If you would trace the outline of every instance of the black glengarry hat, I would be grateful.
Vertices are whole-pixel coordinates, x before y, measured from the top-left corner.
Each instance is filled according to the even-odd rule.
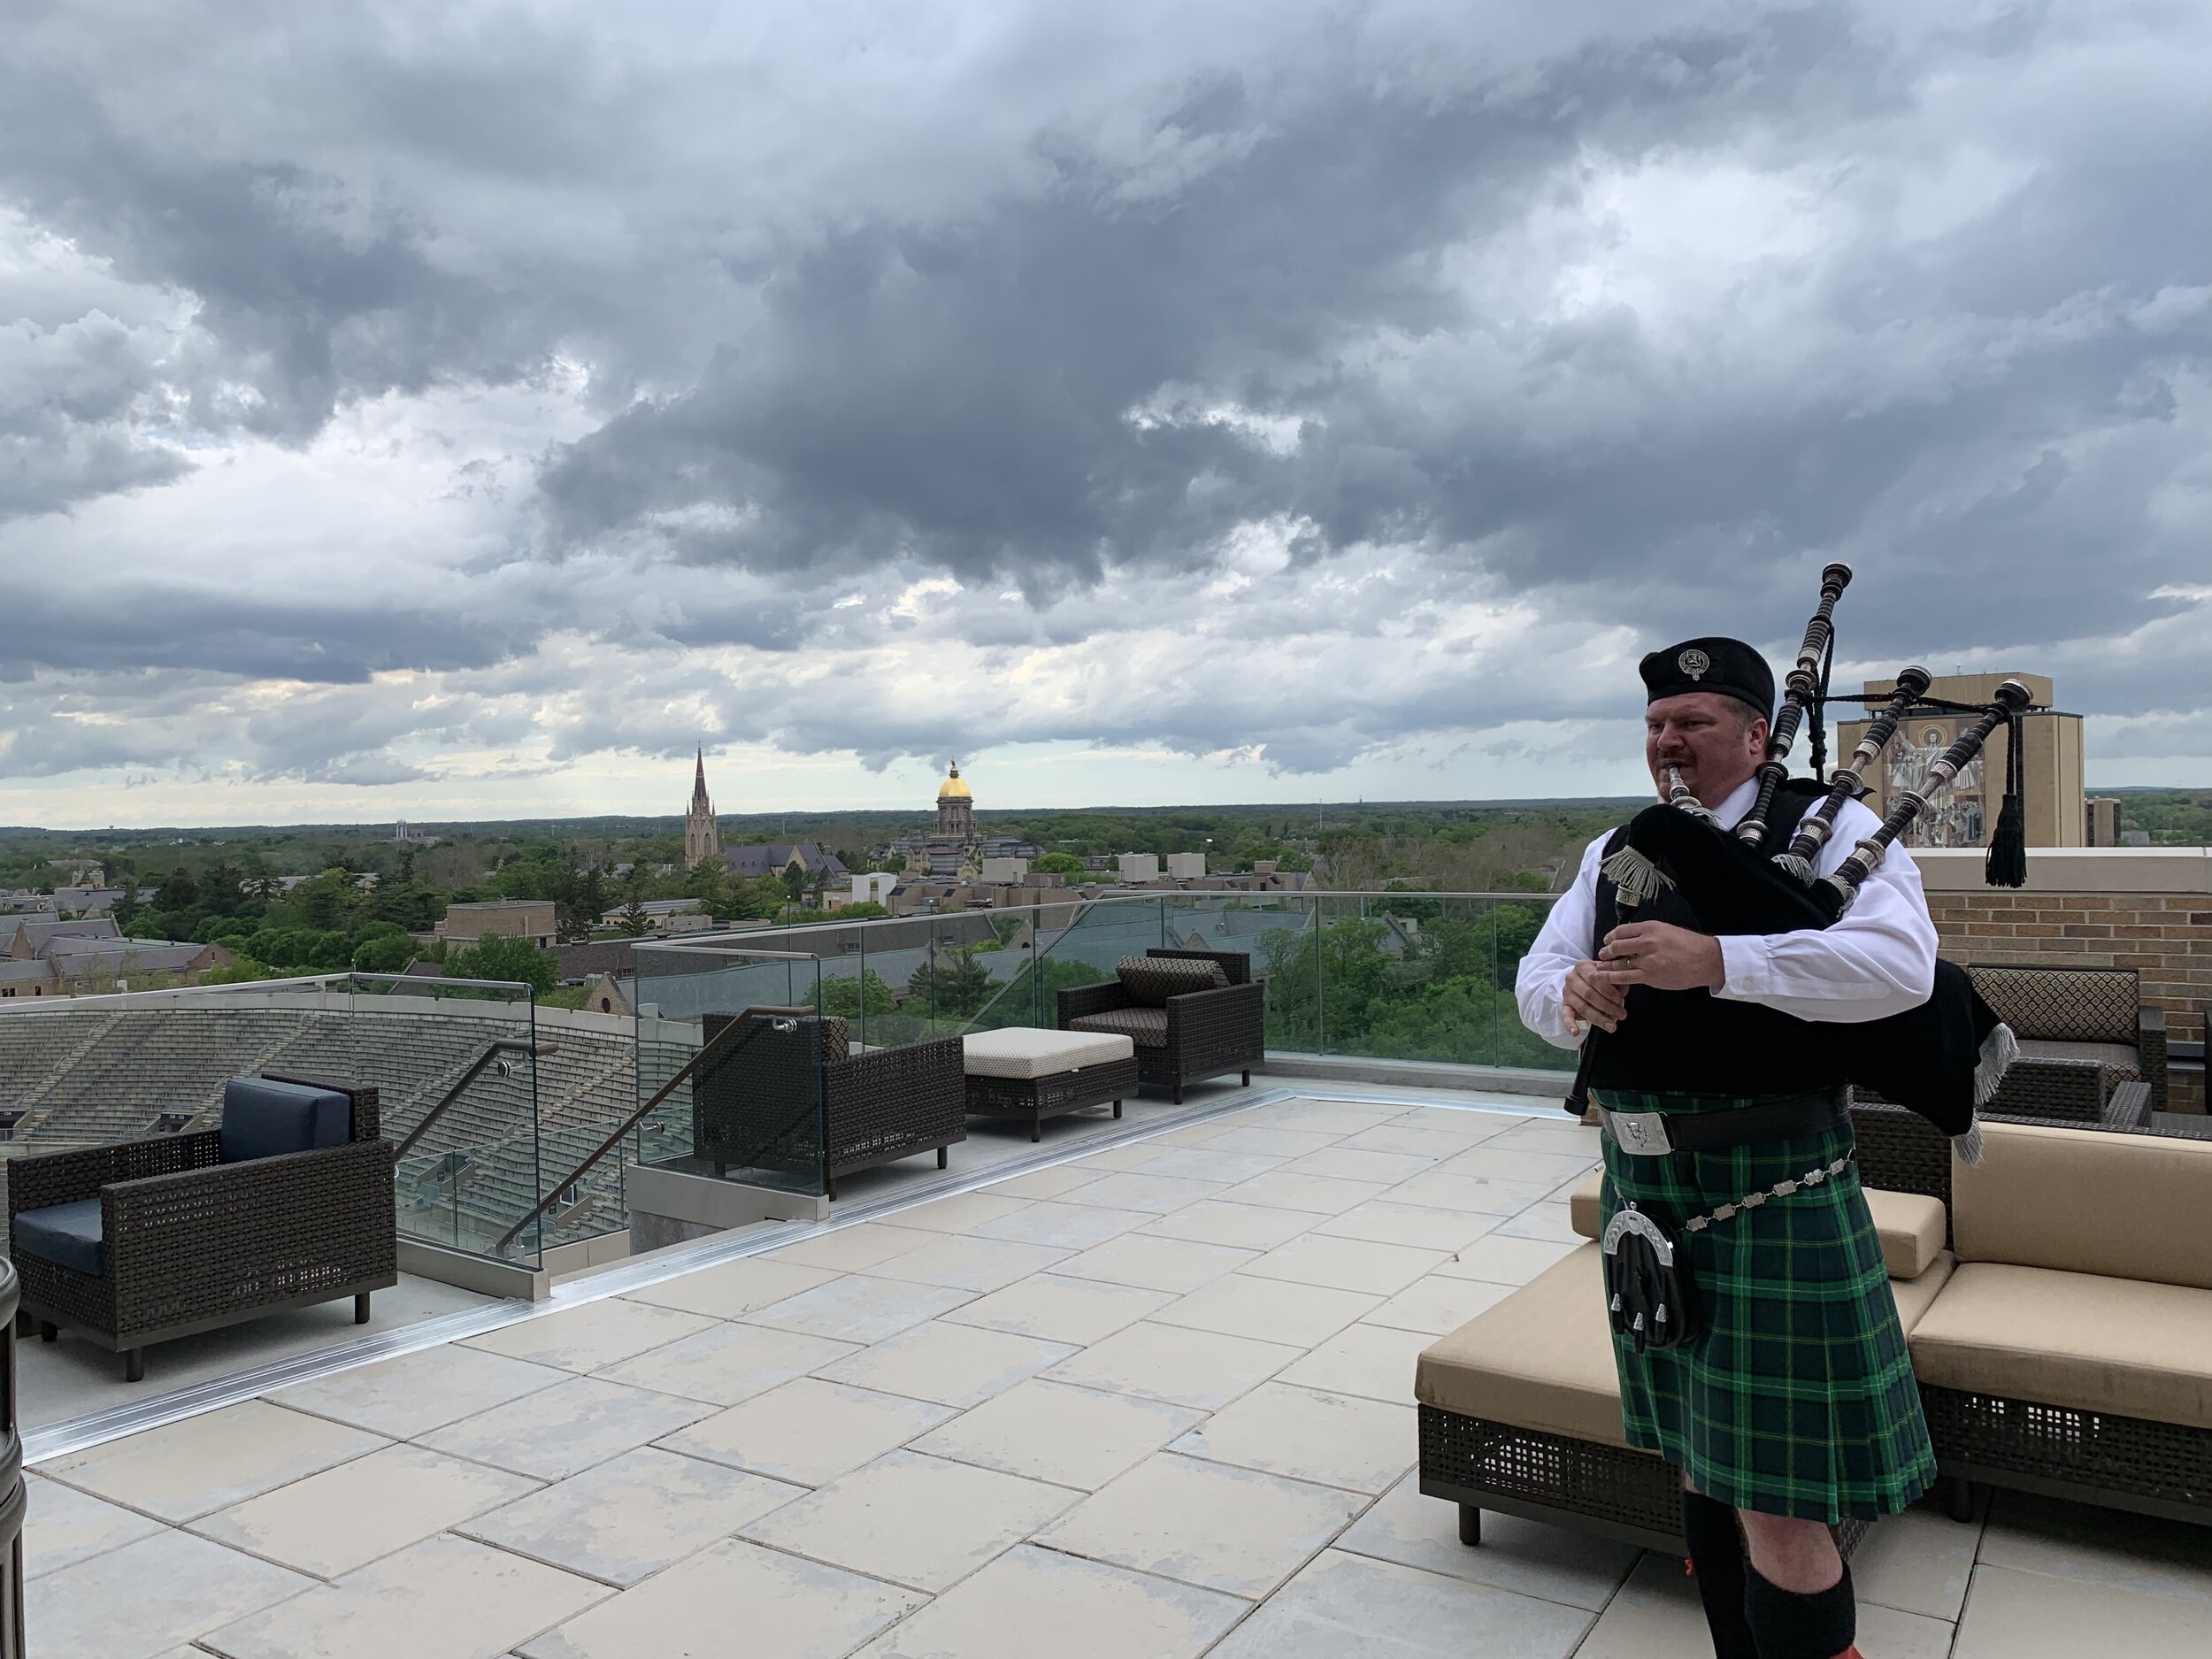
[[[1712,636],[1689,640],[1649,654],[1641,659],[1639,671],[1647,690],[1647,703],[1691,692],[1707,692],[1732,697],[1752,706],[1763,718],[1772,718],[1776,680],[1764,657],[1748,644],[1732,638]]]

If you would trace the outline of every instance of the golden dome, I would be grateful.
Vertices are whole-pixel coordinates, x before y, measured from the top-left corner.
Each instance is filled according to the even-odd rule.
[[[972,792],[967,785],[961,780],[956,757],[951,764],[949,776],[941,787],[937,798],[941,801],[950,799],[972,799]]]

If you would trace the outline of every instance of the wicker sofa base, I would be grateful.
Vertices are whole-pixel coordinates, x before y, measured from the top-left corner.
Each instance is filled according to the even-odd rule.
[[[2091,1502],[2101,1506],[2202,1525],[2212,1525],[2212,1431],[1924,1385],[1919,1391],[1941,1470],[1959,1480]]]
[[[1420,1491],[1461,1505],[1460,1537],[1468,1545],[1479,1542],[1479,1512],[1485,1509],[1561,1525],[1671,1555],[1686,1554],[1679,1473],[1653,1454],[1465,1417],[1423,1403],[1418,1409]],[[1854,1518],[1833,1528],[1840,1552],[1848,1558],[1871,1524]]]
[[[276,1314],[352,1298],[356,1324],[369,1322],[373,1293],[396,1286],[397,1271],[330,1289],[316,1289],[288,1297],[258,1302],[233,1312],[185,1320],[120,1336],[72,1320],[68,1315],[25,1295],[14,1317],[19,1335],[29,1335],[34,1329],[44,1340],[52,1341],[64,1331],[100,1348],[126,1356],[127,1382],[142,1380],[144,1348],[161,1343],[225,1328]]]
[[[1133,1054],[1129,1058],[1032,1079],[969,1075],[965,1080],[966,1110],[971,1115],[1029,1121],[1033,1142],[1041,1139],[1041,1123],[1048,1118],[1110,1103],[1115,1119],[1122,1117],[1122,1101],[1135,1093],[1140,1080],[1139,1062]]]

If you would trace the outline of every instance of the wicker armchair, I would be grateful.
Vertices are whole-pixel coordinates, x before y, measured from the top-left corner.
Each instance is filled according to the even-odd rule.
[[[2167,1031],[2164,1010],[2142,1006],[2138,972],[2125,968],[2062,968],[1980,964],[1968,966],[1977,991],[2020,1040],[2022,1054],[1989,1110],[1997,1114],[2099,1120],[2112,1093],[2124,1082],[2147,1085],[2153,1112],[2168,1109]],[[2094,1109],[2085,1110],[2088,1067],[2101,1066],[2102,1074]]]
[[[35,1323],[43,1340],[55,1340],[61,1326],[124,1356],[126,1380],[142,1380],[147,1345],[351,1295],[357,1324],[368,1319],[372,1293],[397,1283],[393,1148],[381,1137],[376,1089],[273,1076],[263,1079],[343,1096],[349,1121],[338,1145],[224,1161],[224,1129],[169,1135],[16,1159],[10,1165],[7,1194],[12,1256],[23,1286],[19,1324]],[[33,1212],[97,1203],[97,1214],[80,1208],[75,1263],[54,1259],[50,1226],[27,1241],[22,1218]]]
[[[939,1169],[947,1167],[949,1146],[966,1139],[965,1082],[961,1041],[956,1037],[851,1055],[844,1020],[835,1018],[755,1016],[768,1026],[750,1040],[736,1039],[728,1053],[694,1075],[694,1156],[712,1163],[718,1176],[733,1165],[777,1171],[834,1200],[840,1176],[934,1149]],[[707,1014],[703,1038],[710,1043],[738,1016]]]
[[[1263,1059],[1265,1041],[1265,987],[1252,978],[1249,955],[1156,949],[1147,951],[1147,958],[1217,963],[1228,981],[1225,986],[1167,996],[1160,1007],[1165,1019],[1117,1023],[1098,1017],[1147,1013],[1147,1007],[1119,979],[1058,992],[1057,1021],[1060,1029],[1119,1029],[1134,1037],[1140,1083],[1167,1088],[1179,1105],[1186,1084],[1235,1070],[1248,1086],[1252,1067]]]

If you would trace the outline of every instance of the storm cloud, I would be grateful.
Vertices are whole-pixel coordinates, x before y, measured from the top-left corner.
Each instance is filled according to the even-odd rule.
[[[1672,635],[1724,628],[1786,650],[1831,557],[1861,571],[1840,618],[1846,670],[1884,674],[1902,660],[2049,672],[2127,781],[2199,780],[2212,710],[2212,209],[2188,162],[2212,151],[2212,20],[2177,4],[1429,6],[1374,4],[382,7],[31,5],[0,65],[0,722],[6,776],[62,780],[86,810],[126,774],[156,786],[296,784],[313,813],[623,766],[717,741],[864,769],[936,753],[1061,745],[1206,757],[1317,792],[1577,793],[1616,780],[1590,731],[1626,707],[1634,654]]]

